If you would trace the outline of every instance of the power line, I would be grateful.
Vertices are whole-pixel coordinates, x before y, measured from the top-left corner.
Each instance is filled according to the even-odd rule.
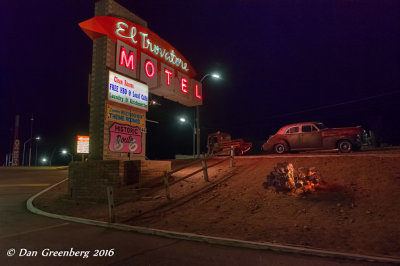
[[[381,94],[379,95],[371,96],[359,99],[351,100],[344,102],[327,105],[322,106],[304,110],[283,114],[279,114],[268,117],[265,119],[270,119],[288,116],[308,112],[321,110],[339,106],[344,105],[356,103],[366,101],[373,99],[396,94],[400,93],[400,90],[399,90],[388,93]]]
[[[234,128],[241,128],[255,126],[264,125],[266,120],[269,120],[277,118],[285,117],[298,114],[327,109],[339,106],[357,103],[370,100],[387,96],[395,95],[400,93],[400,90],[395,90],[397,91],[394,91],[377,95],[365,97],[364,98],[356,99],[338,103],[321,106],[303,110],[288,113],[282,114],[278,114],[266,117],[263,118],[263,122],[250,124],[241,126],[236,125],[234,126],[230,126],[226,125],[225,127]],[[220,126],[218,127],[222,127],[224,126]],[[212,128],[214,127],[210,127],[208,128]]]

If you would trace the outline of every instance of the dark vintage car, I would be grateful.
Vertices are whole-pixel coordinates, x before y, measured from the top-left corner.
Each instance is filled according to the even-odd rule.
[[[263,151],[268,152],[272,152],[280,154],[291,151],[298,151],[324,149],[333,149],[337,148],[340,152],[346,153],[351,151],[360,149],[362,144],[363,129],[359,126],[355,127],[337,128],[326,128],[322,122],[303,122],[285,126],[278,130],[276,134],[271,136],[262,146]]]

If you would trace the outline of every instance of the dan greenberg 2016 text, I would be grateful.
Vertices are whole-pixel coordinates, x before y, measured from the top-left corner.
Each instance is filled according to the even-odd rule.
[[[84,250],[86,251],[78,250],[74,250],[74,248],[70,248],[69,250],[53,250],[49,248],[46,248],[40,251],[36,250],[30,250],[23,248],[21,248],[18,253],[15,249],[11,249],[7,252],[8,256],[16,255],[20,257],[35,257],[39,256],[46,257],[81,257],[85,259],[90,256],[95,257],[112,257],[114,254],[114,248],[108,250],[100,249],[95,249],[94,251]]]

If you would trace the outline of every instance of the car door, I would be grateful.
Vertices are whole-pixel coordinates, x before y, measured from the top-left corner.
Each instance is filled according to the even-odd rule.
[[[285,131],[285,138],[289,145],[290,149],[297,149],[301,147],[300,132],[299,132],[300,130],[298,126],[292,126]]]
[[[301,126],[300,141],[301,142],[300,147],[303,149],[314,149],[321,148],[322,146],[322,139],[320,130],[313,125],[311,124],[306,124]]]

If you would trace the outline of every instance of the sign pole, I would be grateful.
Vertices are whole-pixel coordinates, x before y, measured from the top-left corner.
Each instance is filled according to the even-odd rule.
[[[196,124],[196,135],[197,141],[196,139],[197,143],[197,156],[199,159],[200,155],[200,134],[199,117],[199,105],[197,105],[196,108],[196,116],[195,120]]]

